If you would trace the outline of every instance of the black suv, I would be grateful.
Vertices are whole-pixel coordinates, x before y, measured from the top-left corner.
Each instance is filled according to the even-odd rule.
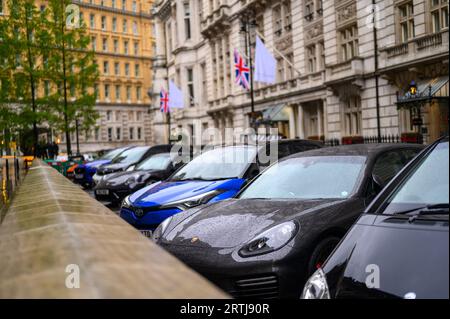
[[[419,155],[403,170],[396,177],[372,203],[321,268],[310,277],[303,290],[303,299],[351,298],[402,298],[406,299],[449,298],[449,142],[447,137],[439,140],[430,146]]]

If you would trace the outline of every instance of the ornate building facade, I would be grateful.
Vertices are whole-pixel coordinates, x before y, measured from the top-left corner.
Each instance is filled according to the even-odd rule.
[[[204,143],[198,139],[206,128],[213,127],[224,131],[226,127],[244,129],[250,127],[252,113],[249,92],[234,84],[234,48],[248,56],[242,24],[243,17],[250,17],[251,32],[250,43],[254,43],[255,33],[260,35],[277,60],[277,82],[273,85],[255,84],[254,97],[259,127],[276,127],[282,136],[316,139],[348,139],[378,135],[414,136],[420,134],[425,142],[429,142],[448,131],[448,0],[383,1],[379,0],[237,0],[160,0],[155,2],[154,13],[157,46],[154,64],[154,76],[152,116],[155,142],[167,141],[169,134],[166,116],[160,113],[158,95],[161,88],[167,88],[168,79],[173,80],[185,93],[185,108],[171,113],[170,129],[182,128],[191,134],[197,143]],[[408,92],[413,83],[418,93],[411,96]]]
[[[152,132],[151,123],[148,110],[152,102],[148,93],[151,87],[152,75],[152,63],[155,41],[151,16],[152,0],[73,0],[72,3],[78,6],[80,11],[80,21],[86,25],[91,41],[91,47],[95,52],[100,75],[96,88],[98,98],[96,106],[100,116],[97,123],[97,128],[87,132],[79,132],[80,153],[118,147],[126,145],[145,145],[151,142]],[[60,149],[63,153],[66,147],[64,134],[59,134],[56,139],[60,141]],[[76,151],[76,134],[71,133],[72,151]],[[45,9],[46,1],[40,1],[41,10]]]

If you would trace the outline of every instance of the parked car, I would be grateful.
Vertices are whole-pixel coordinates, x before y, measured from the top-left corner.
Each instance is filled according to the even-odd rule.
[[[116,157],[131,147],[122,147],[124,148],[119,148],[111,150],[105,153],[102,157],[97,160],[83,164],[77,166],[74,171],[74,182],[88,188],[92,187],[94,183],[93,181],[93,177],[100,166],[108,164]]]
[[[166,179],[185,163],[189,161],[191,155],[181,157],[177,154],[165,153],[161,153],[150,157],[137,164],[133,170],[111,174],[99,182],[95,188],[95,192],[97,200],[116,204],[120,203],[125,197],[135,192],[144,187]]]
[[[299,298],[304,282],[326,258],[384,184],[421,150],[421,146],[394,144],[373,144],[332,147],[305,152],[287,157],[266,170],[233,199],[192,210],[165,220],[152,237],[164,248],[223,289],[235,297],[276,298]]]
[[[217,202],[235,196],[247,181],[255,177],[270,161],[274,161],[276,153],[281,157],[303,150],[319,148],[320,144],[311,141],[291,140],[287,140],[274,143],[265,143],[261,146],[247,145],[220,147],[203,153],[179,170],[166,181],[154,184],[140,190],[124,199],[120,213],[121,217],[140,230],[148,237],[157,226],[168,217],[194,207],[211,202]],[[267,152],[271,147],[273,152]]]
[[[171,151],[172,145],[158,145],[154,146],[136,146],[128,149],[117,156],[108,164],[103,165],[98,168],[97,171],[93,177],[94,184],[96,185],[103,179],[108,175],[119,172],[134,169],[135,166],[142,161],[153,155],[161,153],[166,153]],[[100,193],[97,195],[105,195]]]
[[[317,270],[306,283],[302,297],[308,299],[349,298],[402,298],[407,299],[440,298],[449,299],[449,137],[437,141],[413,161],[393,180],[367,209],[322,267]]]

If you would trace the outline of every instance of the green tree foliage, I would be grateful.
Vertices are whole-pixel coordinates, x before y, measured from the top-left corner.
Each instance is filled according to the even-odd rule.
[[[70,133],[75,130],[75,119],[79,118],[80,130],[88,130],[94,126],[98,117],[95,107],[96,96],[94,90],[94,85],[98,77],[98,73],[94,58],[94,52],[88,49],[90,41],[84,23],[79,22],[79,9],[68,0],[49,0],[44,11],[39,10],[33,0],[6,0],[7,13],[0,20],[0,129],[9,129],[15,126],[28,130],[33,124],[50,127],[59,132],[66,132],[67,150],[71,152]]]

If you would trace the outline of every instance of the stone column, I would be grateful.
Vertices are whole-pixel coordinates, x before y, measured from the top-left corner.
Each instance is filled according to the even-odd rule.
[[[298,134],[297,134],[300,139],[304,139],[305,137],[304,117],[304,112],[303,107],[300,103],[298,106],[298,113],[297,117],[298,127]]]
[[[317,134],[320,140],[320,137],[323,133],[323,122],[322,113],[323,115],[322,108],[322,104],[319,102],[318,101],[317,110],[318,124],[317,128],[318,130],[318,134]]]
[[[289,114],[289,138],[295,138],[296,136],[296,127],[295,112],[294,108],[291,104],[290,106],[287,106]]]

